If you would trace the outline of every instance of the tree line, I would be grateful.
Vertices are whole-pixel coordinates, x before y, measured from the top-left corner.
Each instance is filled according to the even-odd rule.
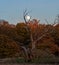
[[[12,24],[9,24],[8,21],[2,20],[2,23],[0,20],[0,58],[13,57],[19,57],[20,56],[21,57],[23,53],[21,53],[21,47],[19,46],[25,46],[27,48],[28,47],[29,48],[33,47],[32,46],[30,35],[32,34],[33,39],[33,43],[35,43],[35,48],[38,49],[42,50],[46,50],[46,52],[50,52],[49,53],[54,55],[55,56],[59,56],[59,24],[56,24],[55,26],[51,24],[40,24],[40,22],[36,19],[34,19],[30,21],[27,23],[27,25],[23,22],[21,23],[17,23],[16,25]],[[26,26],[28,26],[28,29],[30,29],[28,32]]]

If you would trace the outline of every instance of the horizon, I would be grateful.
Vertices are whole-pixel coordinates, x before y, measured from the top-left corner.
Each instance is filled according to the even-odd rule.
[[[58,13],[59,15],[59,0],[7,0],[3,1],[5,0],[0,0],[0,19],[7,20],[9,23],[14,24],[15,24],[19,22],[24,22],[23,17],[23,13],[26,8],[28,11],[32,11],[28,14],[31,16],[31,19],[37,19],[41,21],[41,23],[44,23],[42,24],[46,23],[45,20],[46,19],[47,19],[49,23],[53,23],[57,15]]]

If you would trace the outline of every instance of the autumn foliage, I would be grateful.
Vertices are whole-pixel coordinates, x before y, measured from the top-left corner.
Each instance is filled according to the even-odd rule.
[[[16,25],[10,24],[6,21],[3,20],[3,22],[0,21],[0,58],[11,57],[21,56],[20,55],[21,52],[20,47],[22,45],[27,45],[29,43],[31,47],[31,42],[30,35],[32,31],[33,39],[35,40],[40,37],[44,34],[46,35],[44,36],[39,40],[35,43],[37,44],[35,44],[37,49],[46,50],[46,52],[49,51],[49,53],[54,55],[55,56],[59,56],[59,24],[58,24],[55,26],[48,24],[50,25],[40,24],[38,20],[34,19],[32,21],[28,22],[28,26],[30,30],[31,28],[31,30],[29,33],[26,29],[26,24],[24,23],[17,23]]]

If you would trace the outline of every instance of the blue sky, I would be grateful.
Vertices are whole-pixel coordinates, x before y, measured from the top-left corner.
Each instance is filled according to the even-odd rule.
[[[21,21],[21,22],[24,21],[23,18],[23,11],[27,8],[28,11],[32,11],[29,13],[33,20],[33,18],[34,18],[42,20],[41,21],[41,23],[45,23],[44,19],[46,19],[50,22],[48,23],[53,23],[54,20],[57,14],[59,14],[59,0],[0,0],[0,19],[3,19],[9,21],[9,23],[14,23],[15,24]]]

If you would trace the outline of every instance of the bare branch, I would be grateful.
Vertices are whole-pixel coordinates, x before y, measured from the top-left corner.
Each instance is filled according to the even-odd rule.
[[[55,32],[53,31],[55,30],[51,30],[49,33],[50,28],[49,26],[48,30],[47,28],[42,35],[43,36],[41,36],[33,42],[35,43],[40,40],[48,34]]]
[[[29,13],[30,12],[32,11],[27,11],[27,8],[23,13],[23,17],[26,24],[27,24],[26,17]]]
[[[47,24],[49,24],[46,18],[45,20]]]

